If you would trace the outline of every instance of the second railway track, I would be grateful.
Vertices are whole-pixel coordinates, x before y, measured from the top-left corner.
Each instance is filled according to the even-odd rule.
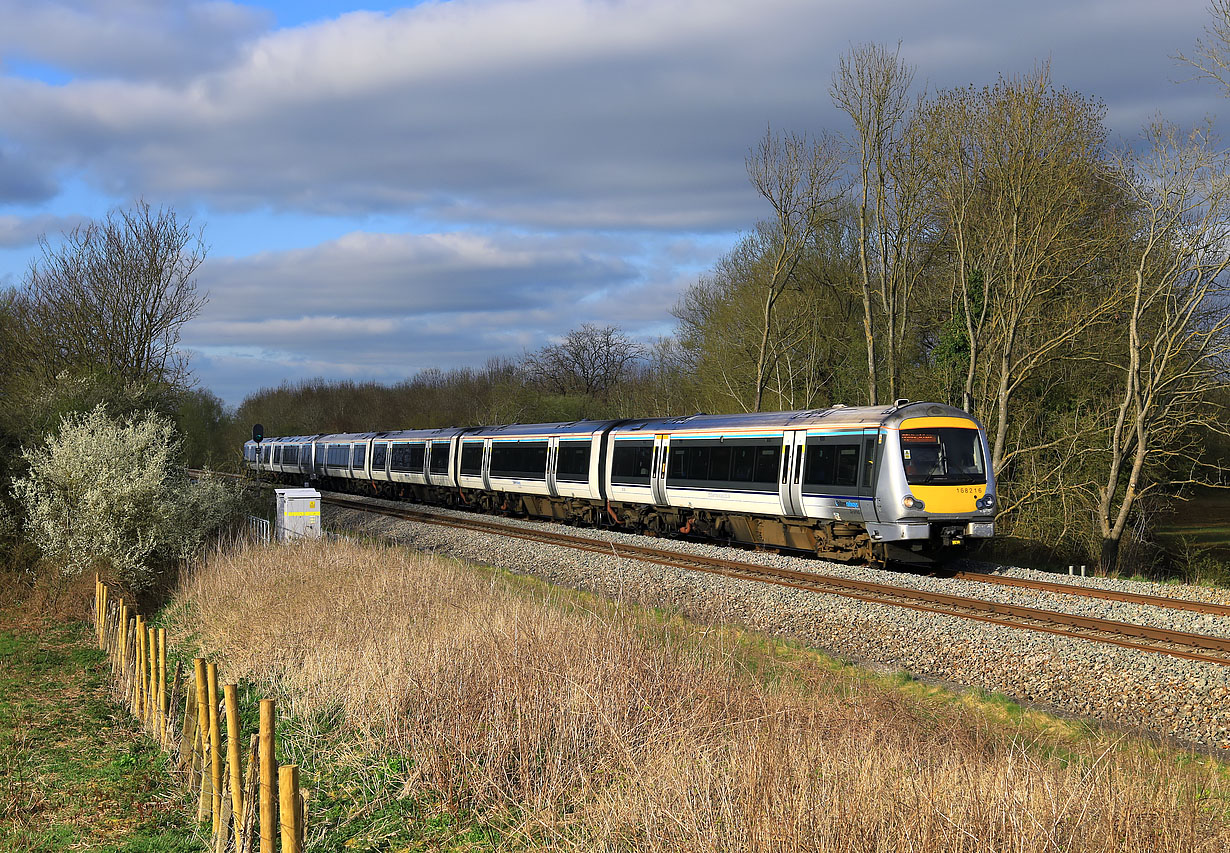
[[[1180,631],[924,590],[800,571],[558,532],[549,529],[507,524],[485,516],[469,516],[403,507],[393,507],[329,493],[323,499],[334,506],[424,523],[446,526],[710,573],[739,579],[852,598],[871,603],[952,616],[1016,628],[1084,639],[1141,651],[1230,666],[1230,638]],[[973,573],[958,573],[957,579],[1178,609],[1217,615],[1230,615],[1230,608],[1222,605],[1083,587],[1047,581],[1034,581]]]

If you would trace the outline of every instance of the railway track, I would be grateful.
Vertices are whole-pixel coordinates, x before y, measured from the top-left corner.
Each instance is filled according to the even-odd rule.
[[[957,572],[950,576],[955,579],[1055,593],[1182,610],[1211,615],[1230,616],[1230,606],[1211,602],[1202,602],[1151,595],[1067,584],[1060,582],[1000,576],[974,572]]]
[[[824,575],[605,540],[510,524],[482,516],[468,517],[403,507],[391,507],[329,493],[322,499],[332,505],[411,521],[451,527],[614,556],[820,593],[838,595],[876,604],[949,615],[1004,626],[1085,639],[1137,650],[1230,666],[1230,639],[1053,611],[968,597]],[[961,579],[1063,593],[1139,603],[1227,615],[1230,609],[1225,606],[1037,581],[960,572]]]
[[[1053,581],[1012,577],[979,572],[960,571],[946,576],[953,579],[1072,596],[1093,598],[1126,603],[1173,609],[1218,616],[1230,616],[1230,605],[1173,598],[1161,596],[1092,587]],[[196,476],[209,473],[213,476],[235,479],[245,479],[245,475],[202,471],[189,469],[189,474]],[[797,552],[802,556],[807,556],[802,552]]]

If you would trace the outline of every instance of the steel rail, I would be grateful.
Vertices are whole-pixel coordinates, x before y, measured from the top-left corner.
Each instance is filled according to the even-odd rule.
[[[973,572],[957,572],[950,576],[955,579],[1051,592],[1059,594],[1074,595],[1101,599],[1223,616],[1230,616],[1230,605],[1171,598],[1168,597],[1083,586],[1043,580],[1007,577]]]
[[[1230,666],[1230,638],[1216,637],[982,600],[963,596],[925,591],[866,581],[860,581],[728,560],[503,524],[489,519],[448,516],[427,511],[388,507],[330,495],[321,499],[334,505],[402,519],[488,533],[593,552],[811,591],[838,595],[879,604],[961,617],[983,622],[1102,642],[1139,650]]]

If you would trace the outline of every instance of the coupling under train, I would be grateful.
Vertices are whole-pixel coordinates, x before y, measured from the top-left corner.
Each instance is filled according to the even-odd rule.
[[[993,537],[996,496],[985,429],[962,409],[936,403],[899,400],[892,406],[828,408],[802,411],[490,426],[269,438],[244,444],[246,466],[285,484],[313,483],[322,489],[671,536],[695,535],[752,545],[806,550],[825,558],[846,561],[925,563],[955,555],[967,541]]]

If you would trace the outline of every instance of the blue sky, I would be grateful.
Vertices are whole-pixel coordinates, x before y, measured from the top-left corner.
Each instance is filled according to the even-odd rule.
[[[1112,135],[1125,143],[1157,112],[1186,125],[1223,110],[1223,96],[1170,58],[1193,44],[1207,21],[1204,0],[1040,0],[1031,4],[798,0],[460,0],[406,4],[176,2],[170,0],[0,0],[0,285],[16,285],[33,257],[37,238],[141,197],[203,224],[210,253],[198,279],[211,301],[183,333],[199,383],[233,404],[260,387],[316,376],[397,381],[428,367],[465,366],[542,347],[582,323],[614,324],[645,340],[670,331],[677,297],[765,211],[746,180],[743,157],[768,126],[791,131],[847,131],[826,94],[838,56],[853,43],[899,43],[921,89],[988,83],[1050,61],[1055,82],[1104,100]]]

